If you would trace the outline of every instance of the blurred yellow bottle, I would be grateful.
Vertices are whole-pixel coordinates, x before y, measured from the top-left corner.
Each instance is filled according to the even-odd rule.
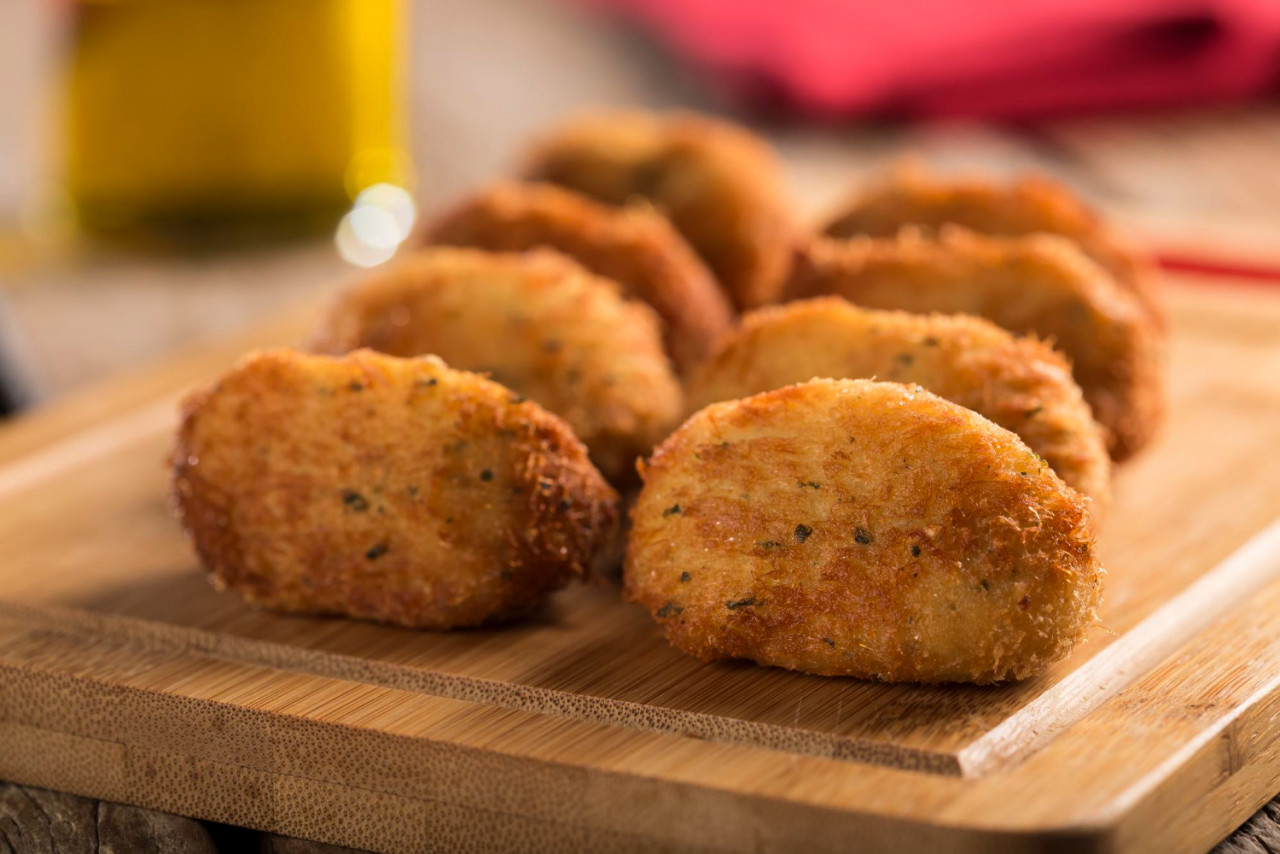
[[[408,187],[412,169],[405,149],[403,0],[73,0],[72,48],[65,109],[66,185],[81,223],[92,230],[166,229],[228,225],[329,223],[362,190],[379,182]]]

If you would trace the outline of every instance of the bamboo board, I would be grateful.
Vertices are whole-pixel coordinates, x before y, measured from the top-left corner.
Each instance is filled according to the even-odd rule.
[[[256,612],[209,587],[167,509],[164,458],[179,392],[226,366],[247,346],[295,342],[309,320],[305,312],[138,377],[114,383],[0,429],[0,778],[355,847],[388,851],[575,850],[784,851],[1205,851],[1280,789],[1280,454],[1280,292],[1184,279],[1168,288],[1172,319],[1170,420],[1156,445],[1120,471],[1100,548],[1109,573],[1101,628],[1070,658],[1035,680],[997,688],[896,686],[813,677],[743,664],[704,664],[673,651],[641,609],[622,604],[609,582],[566,589],[539,618],[506,630],[420,633],[337,619],[296,618]]]

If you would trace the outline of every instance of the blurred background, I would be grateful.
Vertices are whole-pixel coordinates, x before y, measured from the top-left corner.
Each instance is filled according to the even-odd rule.
[[[948,171],[1045,172],[1066,182],[1153,245],[1170,268],[1230,271],[1241,284],[1277,278],[1280,254],[1280,2],[1270,0],[994,0],[964,4],[942,0],[409,0],[7,0],[0,4],[0,299],[0,412],[48,401],[93,381],[160,360],[181,348],[216,338],[287,306],[318,299],[390,256],[418,213],[429,214],[461,192],[512,169],[525,139],[567,114],[592,106],[688,107],[737,118],[769,137],[784,155],[796,203],[810,215],[824,209],[873,172],[910,153]]]

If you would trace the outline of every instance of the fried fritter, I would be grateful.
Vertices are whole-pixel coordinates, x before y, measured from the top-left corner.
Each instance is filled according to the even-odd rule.
[[[616,283],[592,275],[568,258],[546,249],[522,254],[491,253],[473,249],[435,248],[408,255],[391,269],[377,272],[341,296],[313,337],[313,350],[337,354],[364,346],[400,357],[434,353],[458,368],[490,374],[494,380],[533,399],[566,420],[590,450],[594,462],[611,480],[634,481],[634,460],[649,451],[679,419],[682,393],[663,348],[658,317],[646,304],[622,299]]]
[[[899,167],[883,179],[863,189],[832,218],[824,231],[832,237],[892,237],[907,224],[932,231],[951,223],[986,235],[1017,236],[1040,232],[1057,234],[1075,241],[1087,255],[1111,273],[1122,287],[1132,291],[1159,329],[1165,326],[1163,309],[1156,291],[1156,270],[1149,257],[1099,218],[1078,196],[1060,184],[1038,176],[1027,176],[1005,184],[980,178],[946,180],[913,163]]]
[[[536,146],[525,164],[525,176],[566,186],[610,204],[620,205],[636,197],[646,198],[668,217],[710,267],[737,307],[747,309],[775,301],[786,275],[794,243],[795,228],[784,194],[779,160],[767,144],[749,131],[727,122],[683,111],[666,114],[600,111],[567,122]]]
[[[625,571],[625,596],[647,608],[675,647],[704,659],[736,658],[813,673],[901,681],[985,683],[1034,675],[1067,653],[1093,623],[1101,582],[1083,497],[1068,487],[1012,433],[957,405],[905,385],[860,380],[816,380],[700,410],[660,446],[643,471],[644,486],[634,510]]]
[[[617,523],[617,496],[588,460],[586,449],[563,421],[488,379],[451,369],[434,357],[405,360],[363,350],[338,359],[284,350],[253,353],[209,387],[187,397],[171,460],[173,498],[180,518],[217,587],[229,587],[254,605],[293,612],[348,615],[410,627],[444,629],[509,619],[539,606],[552,591],[585,572]]]
[[[1018,434],[1070,486],[1091,499],[1090,516],[1096,520],[1110,500],[1110,463],[1103,435],[1072,376],[1070,365],[1046,344],[1032,338],[1019,338],[982,319],[960,315],[926,315],[860,309],[839,298],[827,297],[760,309],[743,317],[740,327],[721,340],[713,357],[693,375],[686,390],[686,411],[695,411],[711,403],[744,397],[814,378],[865,378],[919,385]]]
[[[1048,340],[1071,361],[1075,378],[1097,419],[1108,432],[1108,447],[1115,461],[1131,456],[1149,441],[1163,416],[1162,337],[1130,294],[1065,238],[1044,234],[1010,238],[988,237],[947,226],[933,239],[908,230],[893,239],[856,238],[848,240],[817,239],[801,254],[788,290],[796,298],[833,293],[867,308],[977,315],[1015,333],[1034,333]]]
[[[423,243],[475,247],[497,251],[521,251],[545,246],[569,255],[593,273],[620,283],[627,295],[644,301],[655,309],[664,322],[668,348],[676,365],[684,372],[705,357],[714,339],[730,326],[733,314],[730,304],[709,271],[667,220],[646,204],[631,204],[619,209],[600,204],[580,194],[549,184],[502,182],[470,198],[428,226],[422,237]]]

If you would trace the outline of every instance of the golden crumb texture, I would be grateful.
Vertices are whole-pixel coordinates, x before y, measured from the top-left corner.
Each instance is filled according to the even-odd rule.
[[[866,308],[914,312],[976,315],[1018,334],[1034,334],[1048,341],[1070,361],[1074,376],[1099,423],[1105,428],[1113,460],[1127,459],[1151,442],[1164,416],[1164,338],[1130,293],[1117,285],[1113,277],[1065,238],[1043,233],[1019,237],[991,237],[948,225],[935,236],[909,228],[890,238],[816,239],[801,252],[788,290],[793,298],[835,294]]]
[[[663,322],[666,342],[674,363],[685,371],[704,358],[713,342],[732,322],[733,310],[714,277],[668,220],[646,203],[634,203],[619,207],[607,206],[573,191],[545,183],[498,182],[463,200],[428,225],[420,236],[420,243],[473,247],[502,252],[524,251],[541,247],[553,248],[574,259],[594,274],[618,282],[626,295],[651,305]]]
[[[558,184],[616,206],[642,198],[666,215],[705,261],[736,306],[743,310],[776,301],[785,279],[797,231],[784,188],[780,160],[764,140],[739,125],[688,112],[595,111],[569,120],[534,144],[524,160],[525,177]]]
[[[337,359],[282,349],[251,353],[211,385],[186,397],[171,459],[172,495],[177,514],[216,586],[231,589],[253,605],[290,612],[345,615],[416,628],[446,629],[512,619],[541,605],[553,591],[586,572],[595,555],[609,543],[617,523],[618,496],[589,461],[586,449],[564,422],[540,406],[481,376],[451,369],[437,358],[402,359],[362,350]]]
[[[1164,312],[1158,293],[1156,268],[1149,255],[1117,231],[1068,188],[1041,176],[1026,176],[1003,182],[980,176],[945,178],[932,173],[918,162],[907,162],[857,191],[827,222],[825,232],[834,237],[872,236],[890,238],[906,225],[932,231],[951,224],[993,236],[1023,236],[1035,233],[1055,234],[1074,241],[1088,256],[1114,276],[1121,287],[1133,293],[1145,313],[1159,329],[1165,326]]]
[[[813,380],[740,400],[710,405],[692,417],[656,450],[644,471],[644,485],[634,508],[625,568],[625,596],[647,608],[673,645],[702,659],[738,658],[811,673],[899,681],[987,683],[1033,676],[1067,654],[1094,623],[1103,572],[1096,559],[1085,499],[1062,482],[1016,435],[957,405],[910,386],[864,380]]]
[[[317,328],[311,346],[320,353],[339,354],[364,347],[397,356],[436,355],[455,368],[479,372],[543,405],[569,423],[606,476],[624,484],[634,479],[634,460],[645,454],[677,424],[682,406],[682,388],[664,351],[659,320],[649,305],[622,297],[615,282],[595,276],[568,257],[547,249],[518,253],[494,253],[476,249],[436,247],[406,255],[389,269],[376,272],[341,295]]]
[[[1072,376],[1069,363],[1047,344],[1032,337],[1018,337],[980,318],[961,315],[928,315],[861,309],[838,297],[820,297],[757,310],[744,316],[740,326],[721,340],[714,355],[693,376],[686,390],[686,409],[691,412],[715,402],[741,398],[815,378],[866,378],[921,386],[1018,434],[1067,484],[1092,500],[1091,515],[1096,520],[1110,501],[1110,463],[1104,436]]]

